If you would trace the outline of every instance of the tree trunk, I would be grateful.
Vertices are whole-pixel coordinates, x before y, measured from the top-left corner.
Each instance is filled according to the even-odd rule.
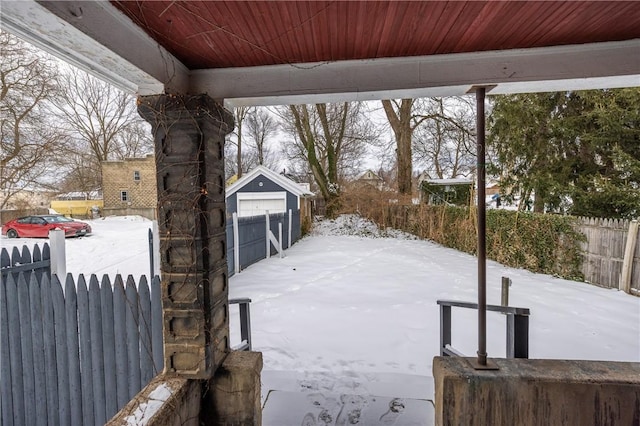
[[[413,99],[402,99],[397,113],[390,100],[382,100],[382,102],[385,112],[395,136],[396,140],[397,170],[398,192],[404,195],[412,195],[412,135],[413,131],[412,124],[412,111]]]

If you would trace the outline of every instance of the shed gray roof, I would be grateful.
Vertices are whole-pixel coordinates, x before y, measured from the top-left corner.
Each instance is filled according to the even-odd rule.
[[[250,182],[259,175],[262,175],[279,185],[289,192],[290,192],[297,196],[302,197],[312,196],[313,194],[302,187],[302,186],[288,178],[273,171],[263,166],[257,166],[235,182],[226,189],[226,196],[228,197],[236,192],[246,184]]]

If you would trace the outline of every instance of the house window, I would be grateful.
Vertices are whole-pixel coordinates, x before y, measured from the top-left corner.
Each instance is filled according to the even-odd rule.
[[[121,201],[125,202],[129,201],[128,191],[121,191]]]
[[[136,170],[136,171],[133,172],[133,177],[134,181],[140,181],[140,179],[141,181],[140,172]]]

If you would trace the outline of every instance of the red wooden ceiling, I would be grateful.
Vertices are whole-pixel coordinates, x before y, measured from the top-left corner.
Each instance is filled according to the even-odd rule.
[[[465,1],[301,1],[111,1],[114,5],[191,69],[257,66],[278,64],[424,55],[510,49],[624,40],[640,38],[640,4],[634,1],[572,2],[546,1],[497,2]]]

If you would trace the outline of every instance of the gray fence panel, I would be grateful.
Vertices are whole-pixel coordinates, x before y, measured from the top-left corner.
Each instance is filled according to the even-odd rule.
[[[127,279],[126,288],[126,314],[125,318],[126,322],[127,351],[128,365],[130,366],[128,387],[129,393],[128,399],[132,399],[140,389],[141,378],[140,365],[140,353],[138,329],[138,318],[139,314],[138,309],[139,305],[138,296],[133,278],[130,274]]]
[[[234,250],[235,243],[233,235],[233,224],[232,215],[227,215],[226,222],[226,226],[225,233],[226,231],[227,251],[227,267],[228,277],[231,277],[235,272],[234,267],[235,263],[235,259]]]
[[[118,412],[118,408],[116,390],[116,373],[115,348],[116,344],[114,326],[114,312],[112,287],[108,275],[104,275],[101,281],[100,290],[102,311],[103,351],[105,378],[105,404],[106,418],[109,419]]]
[[[9,274],[7,279],[0,282],[0,399],[0,424],[8,426],[57,425],[102,425],[128,403],[162,368],[162,316],[159,278],[155,277],[150,288],[144,276],[137,287],[133,277],[128,276],[126,290],[119,275],[113,294],[107,275],[99,285],[97,277],[92,276],[88,288],[84,276],[79,276],[77,286],[70,274],[66,277],[64,290],[57,276],[50,281],[48,275],[23,271]],[[118,374],[124,391],[121,403],[118,399]],[[118,363],[117,352],[121,352],[122,360]],[[29,283],[24,279],[30,274]]]
[[[24,424],[25,418],[25,406],[23,397],[24,391],[22,371],[23,367],[22,362],[21,343],[19,327],[9,327],[10,366],[11,370],[13,408],[13,417],[16,424]],[[18,325],[20,322],[18,304],[18,297],[16,283],[12,275],[9,275],[6,280],[6,288],[8,319],[8,323]]]
[[[89,322],[89,296],[86,282],[82,274],[78,279],[76,288],[77,294],[78,312],[78,316],[81,320],[79,322],[79,335],[81,368],[81,381],[83,409],[83,425],[90,425],[94,424],[94,411],[93,404],[94,398],[93,394],[92,373],[93,368],[92,364],[91,337],[91,330]]]
[[[106,414],[105,400],[104,365],[102,338],[102,321],[101,302],[100,287],[96,276],[92,274],[89,285],[89,318],[92,347],[92,375],[94,399],[94,413],[95,425],[104,425],[107,419]]]
[[[54,314],[52,295],[52,284],[48,276],[44,276],[41,285],[41,298],[43,317],[43,333],[45,360],[47,403],[47,417],[49,425],[59,425],[58,413],[59,405],[59,396],[57,391],[58,379]]]
[[[51,280],[51,291],[53,307],[55,334],[56,361],[56,365],[58,376],[58,398],[59,402],[58,409],[59,421],[62,426],[71,425],[69,378],[69,369],[66,349],[67,337],[66,326],[65,303],[62,287],[58,277],[54,275]]]
[[[25,278],[25,274],[20,274],[17,282],[18,300],[18,306],[20,318],[19,326],[20,330],[21,346],[23,370],[23,383],[25,410],[25,418],[26,424],[32,425],[36,423],[34,407],[35,405],[35,383],[33,359],[33,346],[31,330],[31,326],[29,302],[29,290]]]
[[[149,288],[147,282],[146,277],[142,275],[138,287],[138,292],[140,304],[139,317],[139,331],[140,353],[141,378],[140,389],[141,389],[154,378],[153,357],[151,342],[151,301]]]
[[[39,283],[43,275],[32,274],[29,286],[30,308],[30,316],[32,327],[32,341],[36,343],[33,346],[34,377],[35,391],[35,404],[36,426],[47,426],[47,410],[46,377],[44,346],[36,342],[43,342],[43,324],[41,298],[41,287]]]
[[[125,319],[126,313],[126,297],[121,276],[117,274],[113,286],[114,308],[114,326],[116,346],[115,348],[116,362],[116,390],[118,406],[121,407],[125,406],[129,400],[128,391],[128,379],[129,373],[127,356],[126,335],[126,323]]]
[[[161,299],[161,285],[159,276],[155,276],[152,280],[151,285],[151,318],[152,346],[154,365],[154,375],[160,374],[163,370],[164,359],[163,356],[163,317]]]
[[[2,407],[2,424],[6,426],[13,426],[13,409],[12,384],[10,362],[10,343],[9,332],[10,328],[9,317],[9,302],[7,298],[7,286],[3,284],[0,288],[0,359],[4,361],[0,363],[0,395]]]
[[[68,274],[65,281],[65,290],[64,294],[65,300],[66,321],[67,343],[67,352],[69,368],[69,383],[71,418],[71,425],[82,424],[82,405],[81,376],[79,354],[79,344],[77,308],[77,297],[75,285],[72,275]]]

